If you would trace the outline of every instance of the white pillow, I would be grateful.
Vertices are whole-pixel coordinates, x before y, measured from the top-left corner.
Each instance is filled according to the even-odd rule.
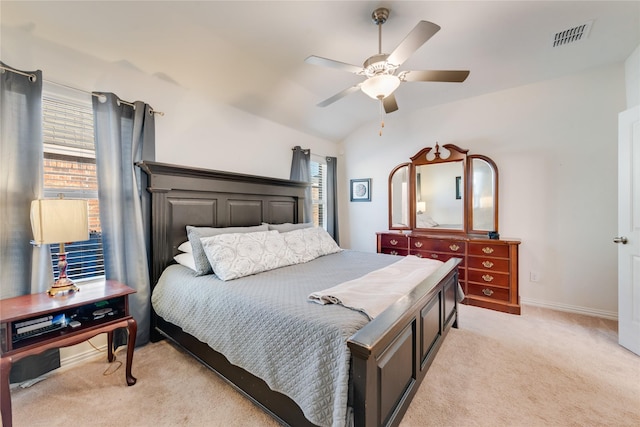
[[[292,224],[294,223],[271,224],[267,224],[269,230],[276,230],[280,232],[288,232],[299,229],[307,228],[311,228],[315,225],[311,222],[307,223],[300,223]]]
[[[315,227],[311,228],[306,228],[290,231],[282,234],[283,237],[288,247],[300,260],[299,262],[307,262],[324,255],[338,252],[342,250],[328,233],[321,227]]]
[[[186,241],[179,245],[177,249],[182,252],[188,253],[192,253],[193,251],[191,244],[189,241]]]
[[[187,234],[190,244],[191,242],[193,256],[195,261],[197,275],[204,275],[213,273],[212,267],[208,261],[200,240],[202,238],[216,235],[234,233],[245,233],[261,231],[267,231],[269,226],[265,224],[257,226],[237,227],[216,228],[210,227],[202,227],[186,226]]]
[[[288,249],[284,239],[277,230],[245,233],[224,234],[201,238],[201,243],[207,258],[212,267],[215,274],[222,280],[226,281],[297,263],[299,259],[292,251]]]
[[[318,248],[319,256],[322,256],[342,251],[342,250],[335,241],[328,233],[324,228],[320,227],[315,227],[310,229],[306,232],[316,236],[315,237],[318,241]]]
[[[195,261],[193,255],[190,253],[185,253],[187,252],[183,253],[182,253],[175,256],[174,259],[177,263],[182,265],[188,267],[194,271],[196,271]]]

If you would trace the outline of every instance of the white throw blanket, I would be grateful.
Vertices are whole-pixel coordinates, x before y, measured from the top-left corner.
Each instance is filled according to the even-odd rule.
[[[372,319],[381,313],[389,306],[403,296],[409,293],[412,289],[444,264],[438,260],[424,259],[411,255],[402,258],[397,262],[388,266],[369,273],[361,277],[309,295],[311,301],[321,304],[338,304],[362,312]]]

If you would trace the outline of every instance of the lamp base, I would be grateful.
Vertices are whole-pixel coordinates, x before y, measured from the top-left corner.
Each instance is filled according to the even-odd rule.
[[[50,296],[54,296],[60,293],[73,292],[79,292],[80,289],[68,278],[60,278],[46,291]]]

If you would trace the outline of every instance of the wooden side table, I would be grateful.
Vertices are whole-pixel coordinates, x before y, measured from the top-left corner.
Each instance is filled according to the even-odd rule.
[[[12,363],[28,356],[35,355],[50,349],[69,346],[81,343],[101,333],[107,333],[108,343],[108,362],[113,362],[113,332],[120,328],[127,328],[129,337],[126,366],[126,381],[129,386],[136,384],[136,378],[132,376],[131,371],[137,328],[136,322],[129,313],[128,296],[136,291],[117,281],[108,280],[98,283],[83,285],[79,292],[52,297],[45,293],[27,295],[0,300],[0,405],[3,427],[12,427],[12,417],[9,379]]]

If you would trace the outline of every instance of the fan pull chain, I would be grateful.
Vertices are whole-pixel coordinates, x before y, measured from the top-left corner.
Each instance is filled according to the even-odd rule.
[[[383,100],[384,99],[380,98],[380,119],[381,127],[379,132],[379,136],[382,136],[382,130],[384,127],[384,115],[385,111],[384,110]]]

